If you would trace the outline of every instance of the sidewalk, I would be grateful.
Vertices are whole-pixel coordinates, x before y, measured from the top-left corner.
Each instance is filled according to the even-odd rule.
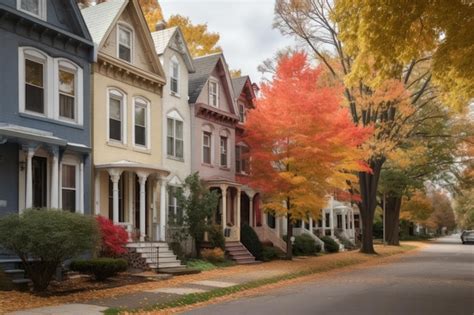
[[[336,269],[346,266],[354,265],[372,261],[377,261],[384,257],[405,252],[409,249],[398,247],[387,247],[377,246],[377,250],[381,255],[377,257],[365,255],[355,252],[344,252],[337,254],[325,255],[317,257],[297,258],[292,261],[276,261],[255,265],[240,265],[203,272],[201,274],[180,276],[167,280],[135,285],[109,290],[109,292],[90,292],[62,298],[51,302],[54,306],[38,307],[10,313],[15,315],[62,314],[102,314],[108,308],[121,309],[131,309],[144,308],[163,303],[168,303],[179,299],[188,294],[209,292],[213,290],[227,288],[251,282],[302,272],[318,273]]]

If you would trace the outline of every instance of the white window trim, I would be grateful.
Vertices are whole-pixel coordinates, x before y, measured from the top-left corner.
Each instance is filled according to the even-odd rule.
[[[127,122],[127,97],[125,93],[120,90],[116,88],[107,88],[106,101],[107,106],[106,109],[106,125],[107,141],[113,143],[119,143],[125,145],[127,144],[127,134],[126,130]],[[121,109],[122,119],[121,133],[122,137],[122,141],[115,140],[110,138],[110,125],[109,121],[110,117],[110,95],[117,97],[122,97]]]
[[[35,48],[26,46],[24,47],[19,47],[18,75],[19,79],[19,112],[35,116],[56,120],[75,125],[83,126],[83,114],[84,110],[83,89],[83,69],[73,62],[65,58],[54,58]],[[44,102],[44,114],[26,110],[25,89],[25,58],[43,64],[43,80]],[[75,120],[59,117],[59,69],[63,69],[75,72],[75,116]]]
[[[213,157],[213,148],[214,146],[212,145],[214,136],[213,135],[212,131],[204,130],[202,130],[201,137],[201,160],[204,165],[212,165],[213,163],[214,158]],[[209,133],[210,135],[209,143],[210,145],[210,163],[205,162],[204,159],[204,135],[205,133]]]
[[[139,96],[133,98],[132,124],[132,141],[134,147],[142,149],[146,149],[148,150],[151,148],[150,143],[150,102],[146,99],[143,97]],[[138,144],[135,143],[135,108],[136,106],[140,106],[145,107],[145,127],[146,131],[145,136],[145,146]]]
[[[46,21],[47,19],[47,8],[46,3],[47,5],[47,0],[39,0],[39,14],[37,15],[27,10],[25,10],[21,8],[21,4],[22,0],[17,0],[17,10],[28,14],[42,20]]]
[[[168,119],[170,119],[174,121],[173,126],[173,136],[174,152],[173,154],[169,154],[167,150],[169,148],[166,148],[166,150],[167,157],[171,157],[171,158],[180,160],[184,160],[184,154],[185,156],[184,149],[185,149],[184,144],[184,122],[182,119],[168,115],[166,118],[166,145],[167,147],[168,135]],[[180,139],[183,143],[183,155],[182,157],[178,157],[176,151],[177,153],[176,146],[176,142],[178,138],[177,139],[176,132],[177,128],[176,127],[176,122],[181,122],[183,126],[183,137]]]
[[[54,91],[57,91],[54,95],[54,118],[58,120],[79,125],[83,125],[83,71],[79,66],[72,62],[66,59],[62,58],[54,59],[54,71],[55,75],[54,84]],[[60,110],[59,109],[59,70],[64,70],[75,74],[75,119],[73,120],[63,117],[59,115]]]
[[[134,36],[134,32],[133,28],[129,25],[123,22],[120,22],[117,27],[116,36],[116,41],[117,43],[116,48],[117,58],[122,61],[132,64],[134,61],[134,44],[135,40]],[[119,55],[120,49],[120,29],[123,29],[129,32],[130,32],[130,61],[120,58],[120,53]]]
[[[84,210],[81,204],[81,198],[83,198],[83,187],[82,183],[84,182],[83,178],[84,174],[80,172],[82,162],[79,161],[79,158],[71,156],[64,156],[60,164],[59,171],[59,208],[63,209],[62,208],[62,191],[63,187],[62,182],[62,173],[63,165],[69,165],[75,167],[76,179],[76,202],[75,209],[76,207],[75,213],[79,213],[83,214]]]
[[[170,61],[170,93],[171,95],[179,97],[180,95],[180,65],[178,59],[177,60],[176,56],[173,56]],[[171,79],[175,79],[177,82],[177,90],[176,92],[171,90]],[[177,67],[177,77],[173,77],[173,66],[176,65]]]
[[[208,90],[208,101],[210,106],[217,108],[219,108],[219,81],[216,79],[212,77],[209,79]],[[213,105],[211,102],[211,83],[215,83],[216,85],[216,93],[215,91],[216,99],[216,105]]]

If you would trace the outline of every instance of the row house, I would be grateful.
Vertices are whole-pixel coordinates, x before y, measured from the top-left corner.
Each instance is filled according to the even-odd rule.
[[[110,218],[116,224],[124,226],[130,233],[132,240],[142,241],[149,240],[161,240],[161,233],[158,219],[165,206],[164,202],[166,191],[164,183],[169,173],[163,166],[161,137],[162,131],[163,99],[163,87],[166,82],[165,74],[155,51],[154,43],[137,0],[114,0],[83,9],[82,13],[89,29],[96,48],[96,57],[93,66],[93,126],[94,204],[95,214]]]
[[[94,46],[85,23],[74,0],[0,0],[0,37],[2,41],[0,48],[0,143],[0,215],[21,212],[24,208],[38,207],[61,208],[68,211],[89,214],[91,207],[91,188],[92,158],[90,77]]]

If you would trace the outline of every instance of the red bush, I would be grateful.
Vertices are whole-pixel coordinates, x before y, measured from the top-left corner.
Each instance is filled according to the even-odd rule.
[[[97,222],[98,222],[101,235],[101,245],[100,256],[116,256],[122,254],[126,252],[125,246],[128,240],[128,234],[125,229],[119,226],[114,225],[112,221],[102,216],[97,216]]]

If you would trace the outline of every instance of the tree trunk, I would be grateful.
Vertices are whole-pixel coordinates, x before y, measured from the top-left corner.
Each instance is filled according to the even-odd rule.
[[[291,216],[292,215],[288,214],[287,221],[287,235],[286,248],[287,252],[286,253],[286,257],[288,260],[292,260],[292,243],[291,239],[293,236],[293,225],[291,221]]]
[[[374,254],[376,253],[373,246],[373,223],[375,210],[377,203],[377,191],[378,183],[382,166],[386,158],[378,158],[370,161],[369,165],[372,170],[372,173],[362,172],[359,173],[359,182],[361,198],[362,200],[358,204],[360,212],[362,227],[362,244],[360,252],[368,254]]]
[[[400,218],[400,211],[402,199],[401,196],[386,196],[385,215],[384,219],[385,221],[385,238],[388,245],[392,245],[399,246]]]

